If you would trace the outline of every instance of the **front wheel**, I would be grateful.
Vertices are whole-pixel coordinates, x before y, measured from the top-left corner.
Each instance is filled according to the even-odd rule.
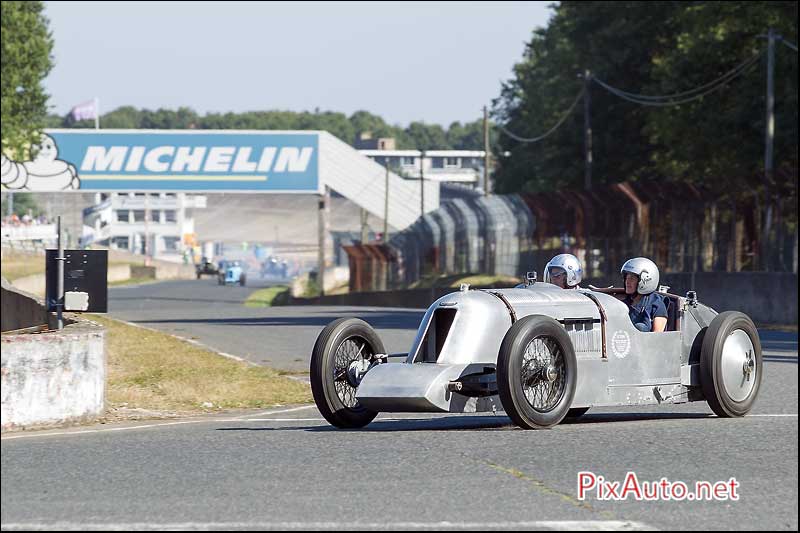
[[[362,320],[355,318],[343,318],[330,323],[319,335],[313,349],[310,367],[310,379],[313,396],[318,409],[327,421],[336,427],[346,429],[364,427],[379,414],[361,405],[356,398],[357,388],[362,378],[369,368],[374,355],[386,353],[383,344],[372,327]]]
[[[762,350],[757,330],[751,319],[746,314],[730,311],[721,313],[714,318],[705,333],[703,340],[700,359],[701,383],[704,395],[713,412],[720,417],[742,417],[750,411],[759,391],[762,375]]]
[[[499,395],[506,414],[519,426],[525,429],[544,429],[556,425],[567,415],[574,396],[577,379],[577,361],[571,341],[563,327],[549,316],[533,315],[522,319],[515,323],[506,334],[500,348],[497,364],[497,380]]]

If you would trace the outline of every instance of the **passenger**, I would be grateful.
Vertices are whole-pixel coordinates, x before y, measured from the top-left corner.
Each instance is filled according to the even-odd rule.
[[[577,288],[582,279],[583,272],[580,262],[574,255],[568,254],[559,254],[549,261],[545,267],[544,272],[544,281],[558,286],[564,289],[573,289]]]
[[[645,332],[664,332],[667,324],[667,310],[663,297],[656,292],[659,282],[659,273],[658,268],[654,262],[646,258],[638,257],[626,261],[621,269],[626,294],[621,299],[629,308],[629,315],[635,327],[639,330]]]

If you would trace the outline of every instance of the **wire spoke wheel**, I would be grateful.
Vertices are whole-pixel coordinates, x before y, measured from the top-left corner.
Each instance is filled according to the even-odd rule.
[[[363,378],[374,365],[374,355],[385,353],[384,345],[372,327],[362,320],[355,318],[341,318],[325,327],[318,337],[312,352],[310,368],[310,380],[315,403],[321,414],[334,426],[345,429],[360,428],[370,423],[378,413],[364,406],[358,401],[357,392]]]
[[[537,411],[542,412],[549,412],[558,405],[566,389],[566,371],[563,352],[552,338],[545,337],[539,337],[529,343],[523,356],[521,375],[524,395],[529,405]]]
[[[543,429],[555,426],[566,416],[574,399],[577,382],[577,359],[569,336],[562,325],[551,317],[540,315],[529,315],[515,322],[506,334],[500,347],[497,363],[497,376],[498,392],[505,412],[519,427],[526,429]]]
[[[341,343],[335,353],[333,371],[335,392],[343,405],[349,408],[353,408],[357,406],[356,391],[357,382],[354,382],[354,378],[352,370],[354,362],[362,364],[369,359],[373,355],[365,340],[357,337],[351,337]]]

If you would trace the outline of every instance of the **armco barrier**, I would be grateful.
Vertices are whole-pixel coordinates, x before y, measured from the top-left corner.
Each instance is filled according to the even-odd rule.
[[[661,284],[671,286],[669,292],[683,296],[689,290],[695,290],[700,301],[719,312],[734,310],[746,313],[757,323],[770,324],[798,324],[797,300],[798,296],[797,274],[787,273],[743,272],[730,273],[724,272],[699,272],[695,273],[668,273],[663,275]],[[434,301],[445,294],[459,289],[453,288],[438,288],[372,292],[357,292],[348,294],[324,296],[320,298],[292,298],[291,305],[379,306],[384,307],[426,308]],[[587,280],[582,285],[607,286],[613,284],[620,286],[620,280]]]
[[[106,374],[105,329],[84,319],[70,322],[63,330],[36,334],[5,334],[0,337],[2,348],[2,417],[2,431],[25,428],[52,426],[91,420],[104,413],[105,384]]]

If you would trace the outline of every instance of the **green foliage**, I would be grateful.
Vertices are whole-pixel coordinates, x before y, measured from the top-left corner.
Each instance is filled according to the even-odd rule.
[[[362,110],[354,113],[349,117],[342,113],[316,110],[311,112],[269,111],[254,111],[239,113],[211,113],[201,116],[189,108],[182,107],[177,110],[161,109],[154,111],[124,105],[101,116],[100,122],[102,128],[135,129],[240,129],[263,130],[324,130],[349,143],[353,144],[361,133],[370,132],[373,138],[384,137],[394,137],[398,149],[452,149],[479,150],[483,148],[482,118],[465,125],[455,121],[447,131],[439,125],[413,122],[406,128],[388,124],[381,117]],[[94,120],[75,121],[69,114],[62,118],[51,115],[45,118],[47,127],[84,128],[94,128]]]
[[[36,202],[33,194],[29,193],[21,193],[13,193],[13,208],[12,212],[21,217],[26,214],[29,214],[34,217],[38,216],[43,213],[43,211]],[[8,212],[8,197],[9,193],[4,193],[2,197],[2,205],[0,211],[4,217]]]
[[[584,2],[566,1],[556,5],[549,27],[535,31],[511,79],[503,85],[501,95],[494,103],[494,116],[512,132],[528,137],[539,135],[556,123],[582,89],[584,68],[612,86],[637,94],[664,95],[691,89],[712,81],[767,47],[765,40],[757,37],[773,27],[789,41],[797,42],[797,2]],[[668,180],[695,183],[722,194],[732,190],[751,192],[763,172],[766,58],[751,71],[699,100],[678,106],[660,107],[643,106],[620,99],[596,84],[591,85],[591,123],[593,135],[593,184],[643,180]],[[497,175],[497,189],[503,192],[582,188],[584,177],[584,107],[581,102],[557,132],[540,142],[524,144],[501,134],[499,149],[511,151],[512,157],[504,161]],[[797,158],[797,54],[778,43],[776,47],[775,93],[776,107],[775,168],[792,169],[796,180]]]
[[[41,83],[51,69],[53,40],[48,28],[48,21],[43,14],[43,1],[3,1],[0,5],[0,22],[2,26],[2,65],[0,115],[2,150],[10,156],[20,159],[27,158],[29,145],[38,142],[41,130],[45,127],[47,115],[47,96]]]

